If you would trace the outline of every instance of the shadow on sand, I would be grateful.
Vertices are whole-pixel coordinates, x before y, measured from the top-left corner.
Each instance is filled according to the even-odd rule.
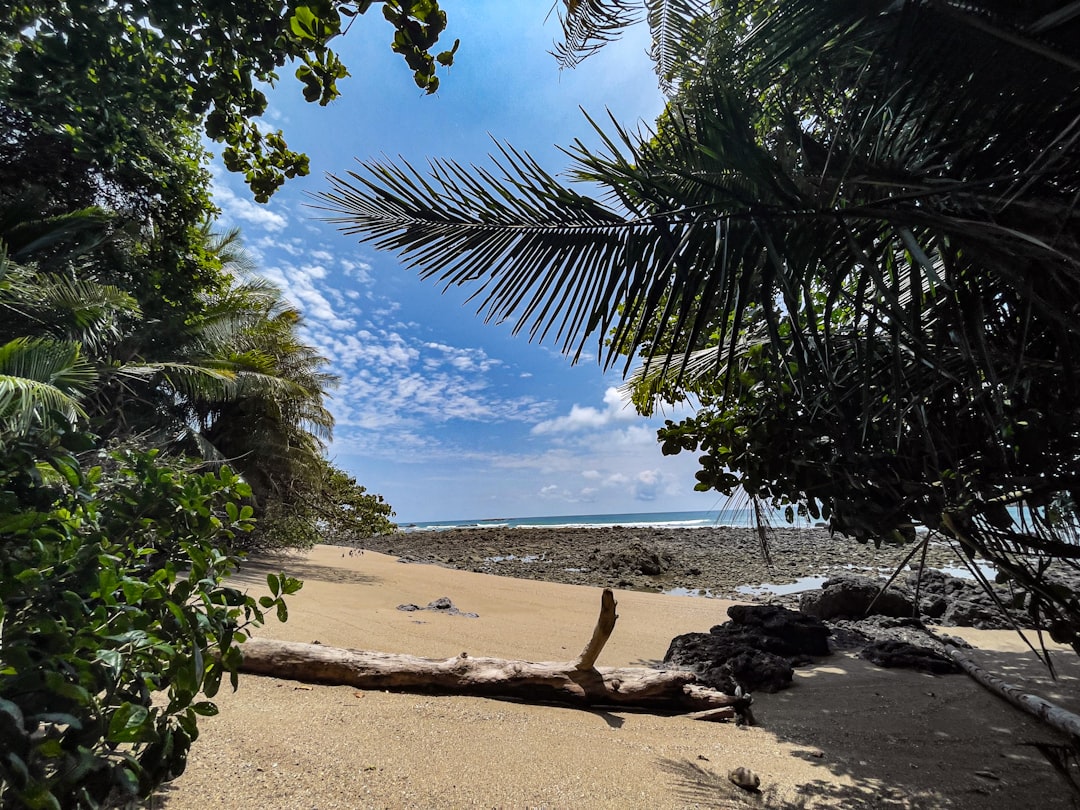
[[[966,675],[935,676],[881,669],[847,654],[838,654],[797,675],[794,687],[774,695],[756,695],[755,711],[760,727],[797,749],[791,753],[829,771],[823,778],[800,785],[797,796],[780,798],[769,787],[769,774],[760,772],[762,791],[746,792],[727,781],[727,768],[743,763],[726,761],[722,772],[692,761],[660,760],[660,766],[675,778],[674,790],[685,802],[714,807],[779,808],[831,807],[864,810],[879,808],[936,809],[942,807],[985,810],[1039,806],[1040,810],[1079,807],[1063,773],[1039,749],[1065,742],[1060,735],[981,687]],[[1070,697],[1062,703],[1080,703],[1080,659],[1058,656],[1058,680],[1054,682],[1032,654],[975,650],[979,665],[1051,700]]]
[[[380,577],[374,576],[343,568],[316,564],[294,556],[282,554],[280,555],[261,555],[244,560],[239,569],[230,579],[234,581],[254,585],[265,584],[267,574],[284,574],[306,581],[319,581],[343,584],[375,585],[382,581]]]

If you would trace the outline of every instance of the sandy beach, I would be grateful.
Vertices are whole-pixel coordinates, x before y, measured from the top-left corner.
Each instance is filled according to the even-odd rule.
[[[1057,736],[962,675],[936,676],[880,668],[842,652],[798,671],[792,689],[755,697],[756,728],[626,711],[584,710],[489,699],[398,694],[243,675],[238,692],[221,691],[219,716],[204,719],[185,774],[161,790],[152,806],[174,810],[217,808],[578,808],[774,807],[779,808],[1065,808],[1073,806],[1061,780],[1031,743],[1057,741]],[[539,661],[574,659],[591,633],[599,605],[600,588],[511,578],[398,561],[394,556],[319,546],[307,553],[246,563],[237,580],[258,593],[269,571],[283,570],[306,581],[303,590],[291,599],[288,623],[270,622],[256,633],[262,637],[443,658],[462,653]],[[729,601],[618,590],[618,624],[598,664],[647,666],[662,659],[672,636],[722,623]],[[1075,711],[1080,711],[1080,668],[1071,652],[1058,655],[1059,680],[1052,680],[1011,631],[952,630],[980,648],[974,654],[987,668]],[[479,618],[397,610],[399,603],[425,604],[444,595]],[[747,766],[761,777],[761,792],[749,794],[727,781],[729,769]]]

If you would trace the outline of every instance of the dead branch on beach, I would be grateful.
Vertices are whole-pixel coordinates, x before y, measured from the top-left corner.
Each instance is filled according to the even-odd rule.
[[[536,662],[469,656],[466,652],[447,660],[371,651],[352,650],[317,644],[251,639],[242,645],[244,672],[298,681],[398,691],[509,698],[582,707],[612,706],[682,714],[701,720],[739,719],[752,723],[749,695],[730,695],[695,684],[695,674],[681,670],[657,670],[641,667],[598,667],[594,665],[613,630],[617,618],[612,590],[603,590],[600,615],[590,640],[576,660],[568,662]]]
[[[1029,714],[1069,738],[1074,747],[1080,747],[1080,716],[1064,709],[1036,695],[1027,693],[1020,687],[1010,683],[978,666],[973,659],[954,646],[946,644],[946,650],[950,657],[974,680],[988,690],[1017,708]]]

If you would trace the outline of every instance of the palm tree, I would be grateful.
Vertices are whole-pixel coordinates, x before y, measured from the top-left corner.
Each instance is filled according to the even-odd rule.
[[[571,178],[603,188],[600,197],[584,195],[509,146],[501,146],[495,172],[437,159],[428,177],[408,166],[371,161],[318,196],[334,222],[442,284],[472,287],[485,317],[555,342],[576,359],[590,340],[597,341],[607,366],[641,351],[650,372],[670,375],[652,390],[701,392],[736,428],[760,427],[754,455],[719,461],[702,486],[731,486],[723,465],[755,463],[754,494],[823,509],[834,528],[864,540],[909,531],[918,521],[993,562],[1035,594],[1034,609],[1049,614],[1069,641],[1080,628],[1080,600],[1046,584],[1046,562],[1080,560],[1076,513],[1080,486],[1080,438],[1073,415],[1080,390],[1080,47],[1080,12],[1073,3],[921,0],[881,3],[791,1],[650,2],[642,10],[653,26],[658,70],[673,95],[654,131],[632,132],[616,124],[601,153],[573,143]],[[567,53],[586,53],[634,17],[634,3],[566,3]],[[704,423],[669,432],[670,450],[695,448],[709,437]],[[751,382],[776,392],[775,408],[752,412]],[[770,445],[769,429],[803,424],[792,446]],[[778,467],[782,453],[811,471]]]
[[[118,317],[139,311],[133,299],[120,290],[88,280],[76,280],[61,274],[47,274],[9,259],[7,245],[0,240],[0,355],[0,447],[12,440],[66,426],[88,417],[82,403],[99,378],[94,364],[87,354],[117,332]],[[15,229],[17,256],[35,248],[48,249],[67,237],[95,228],[101,220],[91,212],[76,212],[39,231],[32,222]],[[18,235],[29,236],[20,242]]]
[[[283,514],[299,501],[317,498],[323,479],[325,441],[330,440],[334,419],[324,403],[329,390],[338,383],[336,376],[323,370],[327,360],[299,339],[300,312],[282,300],[279,291],[263,279],[250,280],[229,290],[208,313],[199,331],[202,338],[225,327],[211,343],[237,373],[236,386],[230,396],[193,401],[191,411],[202,442],[210,445],[218,458],[229,458],[244,475],[264,509],[269,502],[281,507],[276,513]]]
[[[219,282],[178,315],[139,322],[112,348],[111,359],[89,409],[94,423],[105,435],[152,437],[153,443],[196,455],[215,463],[229,462],[250,483],[261,516],[269,503],[287,503],[320,487],[325,443],[330,437],[334,420],[324,402],[337,377],[323,370],[327,361],[300,339],[301,315],[269,281],[253,275],[254,263],[244,251],[236,230],[217,235],[207,226],[194,235],[199,253],[214,264]]]
[[[137,442],[201,457],[214,464],[228,461],[248,479],[260,510],[320,491],[325,477],[323,454],[334,421],[323,400],[336,378],[322,369],[327,361],[299,339],[300,312],[285,303],[278,288],[250,274],[253,264],[243,251],[236,231],[218,235],[207,226],[195,232],[193,249],[218,281],[172,313],[149,319],[131,296],[92,277],[99,271],[101,239],[87,238],[108,223],[108,216],[96,210],[39,220],[27,219],[9,207],[0,211],[0,219],[25,265],[0,257],[0,311],[5,312],[0,329],[0,419],[13,430],[44,426],[53,416],[83,422],[106,440]],[[120,244],[120,253],[134,247]]]

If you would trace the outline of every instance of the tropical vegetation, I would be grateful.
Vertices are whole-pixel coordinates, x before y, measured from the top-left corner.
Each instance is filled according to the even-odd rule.
[[[289,150],[281,133],[265,134],[254,122],[268,104],[260,83],[276,83],[278,70],[293,61],[307,100],[328,103],[346,70],[328,45],[371,3],[321,2],[167,3],[156,0],[84,1],[73,3],[20,2],[0,14],[0,807],[65,808],[126,805],[182,771],[201,716],[217,712],[212,700],[227,673],[235,689],[242,640],[269,614],[287,619],[286,598],[302,585],[286,575],[268,575],[266,595],[250,597],[227,582],[245,550],[345,540],[394,529],[392,507],[326,460],[333,419],[325,404],[335,381],[324,358],[303,340],[301,313],[257,275],[235,232],[217,233],[204,142],[221,143],[227,168],[241,172],[257,200],[266,200],[285,179],[307,172],[307,157]],[[395,29],[393,49],[404,56],[422,89],[437,87],[436,66],[452,63],[453,53],[429,54],[446,22],[435,1],[382,3],[383,15]]]
[[[470,286],[486,318],[556,343],[576,360],[593,340],[605,365],[643,363],[630,382],[640,409],[688,399],[700,405],[695,416],[660,430],[664,452],[700,452],[699,488],[752,496],[826,522],[830,529],[861,541],[923,543],[932,535],[954,544],[965,559],[984,558],[1023,593],[1038,625],[1080,650],[1080,598],[1053,570],[1076,569],[1079,558],[1080,434],[1078,423],[1080,336],[1080,128],[1080,14],[1075,3],[923,0],[865,4],[811,0],[597,0],[563,4],[565,40],[556,53],[569,66],[640,20],[653,30],[653,60],[670,101],[652,130],[592,122],[603,148],[571,144],[569,182],[551,175],[526,154],[504,145],[495,169],[474,169],[437,159],[429,175],[403,163],[369,162],[321,195],[330,220],[442,284]]]

